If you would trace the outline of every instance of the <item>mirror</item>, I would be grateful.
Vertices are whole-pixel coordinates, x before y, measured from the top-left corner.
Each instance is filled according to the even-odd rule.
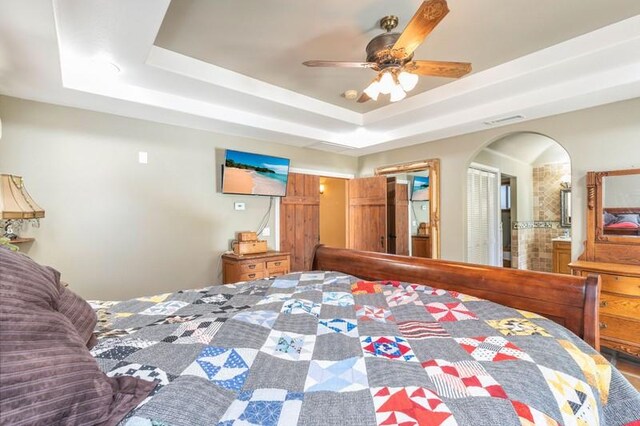
[[[389,253],[400,254],[407,254],[418,257],[440,258],[439,207],[439,159],[432,159],[417,162],[381,167],[375,170],[376,176],[387,176],[388,197],[388,220],[387,229],[389,243],[387,248]]]
[[[588,183],[588,205],[589,211],[593,211],[595,218],[595,241],[611,243],[640,244],[640,169],[632,169],[628,170],[616,170],[605,172],[593,172],[590,183]]]
[[[560,192],[560,228],[571,228],[571,189],[562,189]]]
[[[602,234],[606,235],[628,237],[640,237],[640,172],[635,173],[615,174],[611,173],[602,177]]]

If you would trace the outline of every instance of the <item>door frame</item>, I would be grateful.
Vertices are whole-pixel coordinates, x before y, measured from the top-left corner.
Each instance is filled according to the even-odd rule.
[[[314,175],[323,177],[327,177],[347,179],[351,179],[355,178],[355,174],[326,171],[298,168],[291,167],[288,172],[310,175]],[[281,197],[275,204],[275,208],[274,212],[275,216],[274,225],[274,249],[279,252],[280,248],[280,213]]]
[[[467,168],[467,171],[472,168],[478,170],[496,174],[496,194],[494,202],[496,203],[497,209],[497,215],[492,219],[497,222],[496,231],[497,235],[493,235],[500,244],[496,244],[497,265],[489,265],[492,266],[502,266],[503,262],[502,237],[501,217],[500,202],[500,197],[501,175],[500,169],[475,162],[471,162]],[[464,254],[465,261],[468,261],[468,253],[466,249]],[[467,195],[467,209],[469,209],[468,194]],[[464,178],[468,179],[468,175]],[[468,212],[464,213],[468,215]]]

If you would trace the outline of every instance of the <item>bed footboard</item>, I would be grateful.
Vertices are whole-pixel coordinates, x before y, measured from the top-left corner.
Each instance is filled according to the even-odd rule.
[[[600,288],[600,276],[581,277],[494,267],[456,262],[334,248],[318,245],[314,251],[313,270],[328,270],[341,272],[370,280],[394,280],[429,285],[447,290],[453,290],[488,300],[517,309],[522,309],[542,315],[562,325],[576,334],[597,350],[599,350],[598,304]]]

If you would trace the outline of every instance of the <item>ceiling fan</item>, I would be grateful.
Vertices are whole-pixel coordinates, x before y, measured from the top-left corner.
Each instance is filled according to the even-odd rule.
[[[455,78],[459,78],[471,72],[471,63],[413,60],[414,51],[425,39],[449,12],[446,0],[430,0],[423,2],[402,33],[391,32],[398,24],[398,16],[385,16],[380,21],[380,27],[387,32],[373,38],[366,47],[366,62],[333,61],[313,60],[307,61],[302,64],[311,67],[367,68],[379,73],[358,99],[360,103],[370,100],[377,100],[379,94],[390,94],[390,101],[395,102],[403,99],[408,91],[412,90],[418,83],[419,75]]]

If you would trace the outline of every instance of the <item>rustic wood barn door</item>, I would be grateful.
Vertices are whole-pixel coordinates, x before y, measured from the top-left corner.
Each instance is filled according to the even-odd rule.
[[[387,246],[387,181],[385,176],[353,179],[348,181],[348,248],[379,252],[386,252]]]
[[[280,216],[280,251],[290,252],[291,258],[291,271],[300,271],[311,270],[311,266],[314,248],[320,241],[319,214],[320,199],[319,192],[319,176],[301,174],[297,173],[289,173],[287,188],[287,195],[281,199]]]
[[[408,185],[405,183],[397,183],[394,178],[390,178],[387,184],[388,193],[387,197],[388,201],[387,213],[388,212],[387,222],[388,236],[389,240],[388,242],[387,253],[402,255],[409,255],[409,222],[408,211],[409,207],[408,190]]]

